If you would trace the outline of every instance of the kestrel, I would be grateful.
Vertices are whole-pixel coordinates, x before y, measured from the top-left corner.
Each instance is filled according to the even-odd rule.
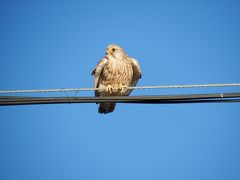
[[[91,74],[94,75],[94,87],[103,89],[101,90],[95,90],[95,97],[114,96],[128,96],[132,91],[132,89],[127,89],[127,87],[134,87],[137,83],[141,76],[141,69],[137,60],[132,58],[128,56],[122,48],[117,45],[109,45],[107,48],[105,57],[101,59]],[[116,103],[100,103],[98,110],[99,113],[106,114],[114,111]]]

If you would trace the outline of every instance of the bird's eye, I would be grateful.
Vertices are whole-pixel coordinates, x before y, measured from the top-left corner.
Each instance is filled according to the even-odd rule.
[[[112,50],[114,53],[115,49],[115,48],[113,48]]]

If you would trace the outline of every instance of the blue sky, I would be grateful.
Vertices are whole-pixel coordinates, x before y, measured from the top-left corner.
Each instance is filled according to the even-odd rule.
[[[117,1],[22,1],[0,0],[0,89],[36,89],[93,87],[93,79],[90,74],[100,58],[104,56],[106,45],[113,43],[120,44],[129,55],[139,60],[144,75],[138,85],[157,85],[223,83],[239,82],[240,52],[240,2],[235,0],[201,1],[129,1],[125,0]],[[91,180],[100,179],[108,180],[133,179],[169,179],[202,179],[235,180],[240,179],[240,104],[226,104],[144,105],[118,104],[114,113],[103,115],[97,114],[97,104],[44,105],[0,107],[0,180],[25,179],[41,179],[87,179]],[[132,95],[203,93],[218,92],[237,92],[240,88],[213,88],[211,89],[187,89],[134,91]],[[78,93],[79,96],[93,96],[93,92]],[[67,94],[56,94],[64,96]]]

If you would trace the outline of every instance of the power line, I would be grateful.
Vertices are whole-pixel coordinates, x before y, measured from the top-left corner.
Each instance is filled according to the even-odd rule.
[[[220,87],[239,87],[240,85],[240,83],[227,83],[223,84],[204,84],[186,85],[169,85],[151,86],[146,86],[130,87],[126,87],[126,89],[162,89],[181,88],[201,88]],[[87,91],[104,90],[106,89],[100,88],[59,88],[57,89],[47,89],[29,90],[0,90],[0,94],[20,93],[40,93],[57,92],[72,92]]]
[[[75,103],[98,103],[105,102],[126,103],[130,103],[153,104],[164,104],[197,103],[225,103],[240,102],[240,92],[235,92],[233,93],[226,93],[204,94],[198,94],[176,95],[172,95],[150,96],[122,96],[100,97],[33,97],[11,96],[0,96],[0,106],[21,105],[46,104],[63,104],[70,103],[68,104]]]

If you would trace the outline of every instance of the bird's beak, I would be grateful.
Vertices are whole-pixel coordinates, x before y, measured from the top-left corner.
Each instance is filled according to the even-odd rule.
[[[107,48],[106,53],[107,54],[109,54],[109,50]]]

